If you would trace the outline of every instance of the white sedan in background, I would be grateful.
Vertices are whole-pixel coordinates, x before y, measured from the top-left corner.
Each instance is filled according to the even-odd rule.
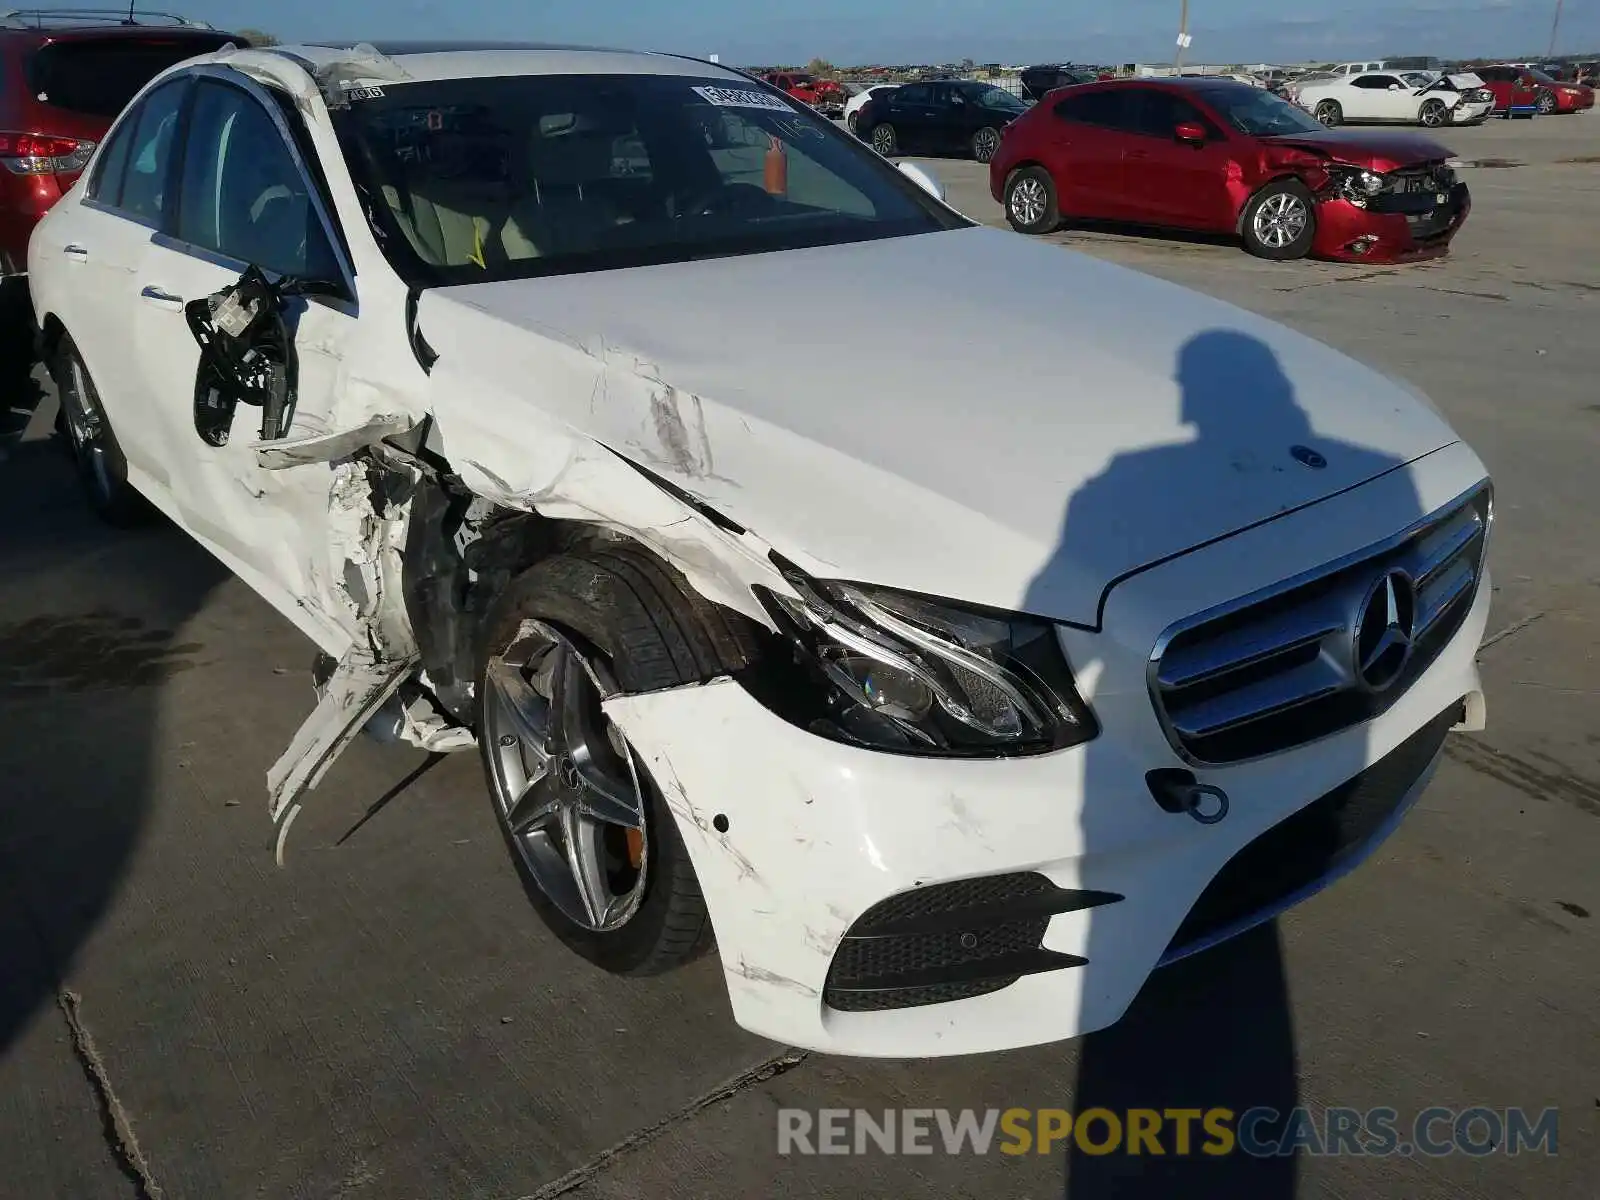
[[[1433,128],[1474,123],[1487,117],[1492,110],[1494,99],[1464,76],[1423,79],[1411,83],[1399,72],[1372,72],[1292,84],[1287,95],[1328,128],[1347,123],[1414,124]],[[1452,83],[1457,79],[1468,81],[1460,87]]]
[[[847,102],[844,112],[844,119],[847,127],[853,135],[856,131],[859,111],[875,96],[899,87],[899,83],[885,83],[865,86],[860,90]]]
[[[364,727],[481,758],[492,820],[551,938],[609,973],[655,975],[715,945],[738,1023],[781,1043],[843,1054],[912,1057],[995,1050],[1074,1037],[1118,1020],[1154,970],[1260,924],[1347,872],[1404,817],[1454,731],[1484,725],[1476,656],[1488,613],[1491,486],[1482,462],[1418,392],[1276,323],[1158,279],[977,224],[806,106],[739,73],[684,57],[564,48],[283,47],[220,53],[167,70],[137,96],[30,241],[31,293],[89,498],[116,523],[152,502],[316,644],[318,703],[266,780],[279,842],[329,766]],[[884,306],[885,278],[917,301]]]

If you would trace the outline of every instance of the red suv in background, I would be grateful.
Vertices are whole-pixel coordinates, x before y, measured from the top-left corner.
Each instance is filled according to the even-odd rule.
[[[26,272],[28,239],[36,223],[78,178],[99,142],[123,107],[152,78],[172,64],[245,40],[172,14],[100,10],[13,10],[0,15],[0,280]]]

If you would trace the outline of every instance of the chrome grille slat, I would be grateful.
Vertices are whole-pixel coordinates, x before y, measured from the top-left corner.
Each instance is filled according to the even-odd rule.
[[[1459,561],[1445,574],[1435,578],[1427,589],[1420,591],[1418,597],[1417,638],[1424,638],[1453,604],[1470,591],[1477,576],[1469,563]]]
[[[1180,735],[1187,739],[1210,737],[1320,698],[1339,689],[1343,681],[1338,671],[1321,657],[1281,674],[1274,675],[1243,688],[1227,692],[1184,710],[1172,723]]]
[[[1283,618],[1241,631],[1231,631],[1168,655],[1163,660],[1158,682],[1165,688],[1185,687],[1235,671],[1271,657],[1292,652],[1343,627],[1346,618],[1342,610],[1330,602],[1325,612],[1314,615],[1309,622],[1297,620],[1297,614],[1285,614]]]
[[[1479,584],[1492,510],[1492,491],[1486,483],[1397,536],[1308,574],[1178,623],[1164,632],[1150,661],[1149,684],[1156,711],[1170,742],[1185,760],[1202,766],[1251,761],[1325,737],[1377,715],[1410,687],[1459,629]],[[1409,593],[1410,650],[1385,680],[1360,665],[1362,613],[1386,576],[1396,581],[1383,586]]]
[[[1439,570],[1457,558],[1480,533],[1482,526],[1473,513],[1469,512],[1454,518],[1439,529],[1420,540],[1416,553],[1404,564],[1420,589]]]

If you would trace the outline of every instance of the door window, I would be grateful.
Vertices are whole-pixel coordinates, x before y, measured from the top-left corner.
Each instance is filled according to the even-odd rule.
[[[170,205],[169,181],[172,174],[172,153],[181,111],[190,81],[186,79],[159,87],[144,99],[138,112],[119,125],[119,135],[125,130],[133,131],[125,150],[108,146],[107,172],[97,173],[97,181],[106,191],[95,196],[133,219],[160,228]],[[106,173],[114,168],[118,171],[117,177]]]
[[[1070,122],[1117,130],[1127,129],[1124,98],[1128,93],[1123,90],[1103,90],[1070,97],[1057,102],[1054,109],[1056,115]]]
[[[1189,123],[1199,125],[1206,129],[1208,136],[1216,136],[1213,125],[1189,102],[1168,92],[1152,90],[1140,90],[1130,94],[1134,98],[1130,115],[1132,131],[1147,135],[1170,139],[1179,124]]]
[[[1372,90],[1387,90],[1392,86],[1403,86],[1397,77],[1386,75],[1366,75],[1353,81],[1354,87]]]
[[[246,91],[224,84],[205,80],[196,95],[184,165],[178,238],[189,244],[274,273],[323,280],[339,280],[340,272],[312,198],[312,188],[267,111]]]
[[[925,105],[932,102],[933,90],[929,85],[905,85],[893,91],[890,98],[892,104],[896,106],[910,106]]]

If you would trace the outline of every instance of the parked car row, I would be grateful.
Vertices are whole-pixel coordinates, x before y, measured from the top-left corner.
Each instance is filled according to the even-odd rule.
[[[1586,84],[1560,82],[1537,68],[1493,66],[1449,74],[1432,71],[1380,70],[1306,76],[1286,84],[1281,92],[1330,127],[1346,123],[1408,123],[1434,127],[1476,124],[1495,116],[1524,119],[1539,114],[1572,113],[1594,107],[1594,89]]]

